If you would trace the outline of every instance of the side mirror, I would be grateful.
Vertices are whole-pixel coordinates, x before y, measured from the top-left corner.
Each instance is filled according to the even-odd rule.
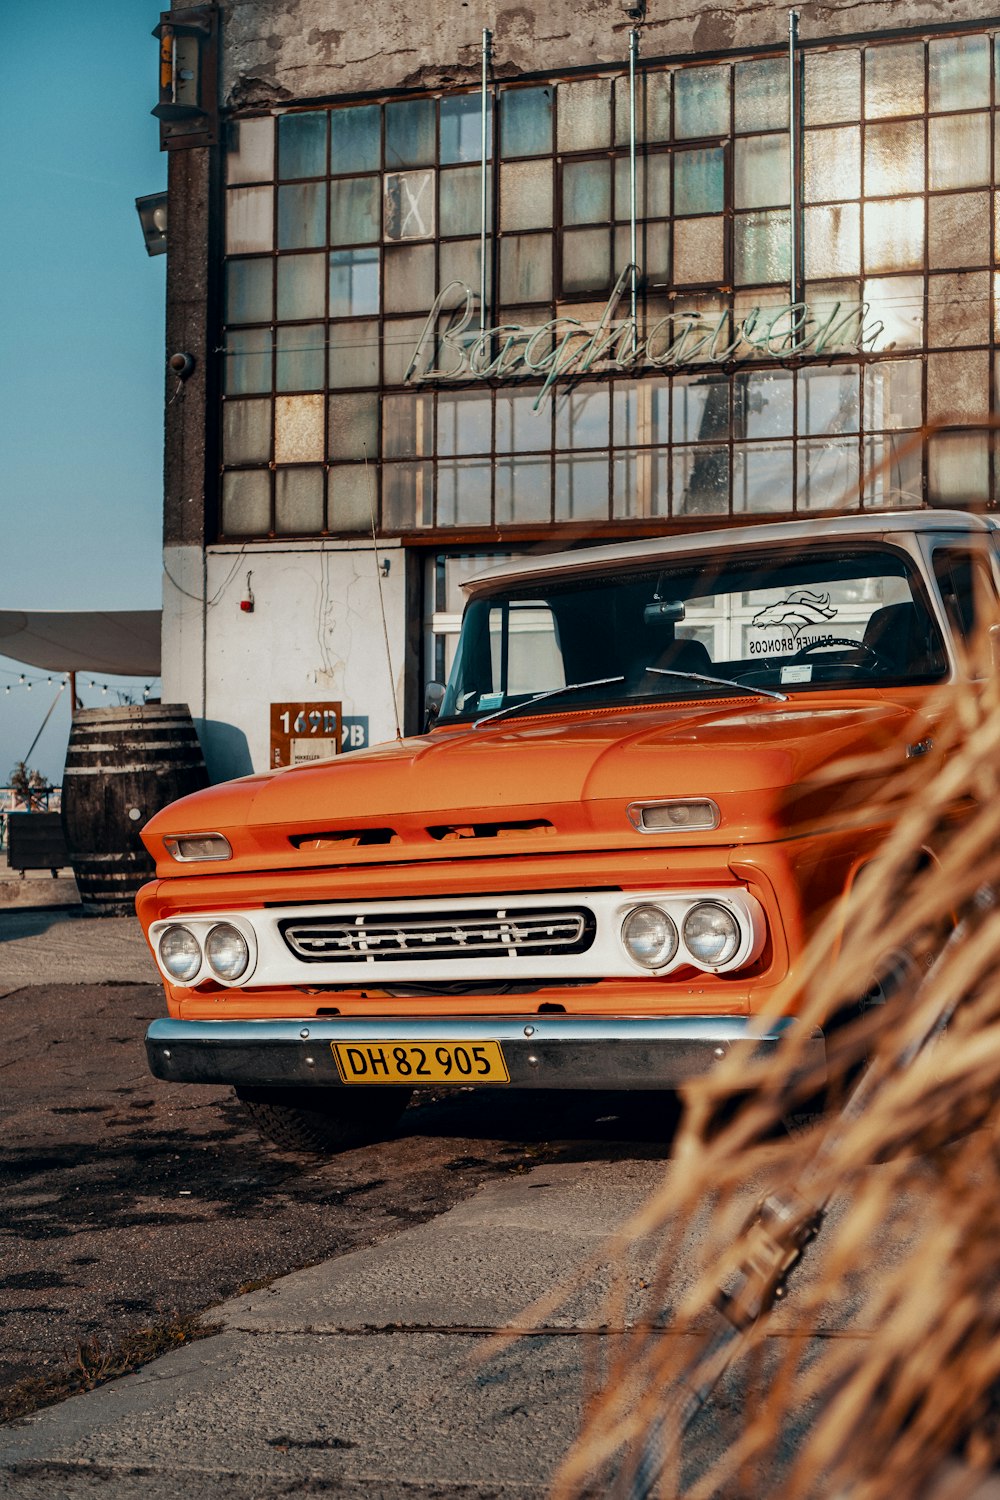
[[[424,701],[425,721],[425,728],[429,728],[438,717],[446,690],[444,685],[434,682],[426,684]]]

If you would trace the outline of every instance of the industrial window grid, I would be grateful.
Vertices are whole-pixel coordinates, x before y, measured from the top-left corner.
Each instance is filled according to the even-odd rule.
[[[541,395],[538,383],[410,384],[404,378],[437,290],[453,279],[479,284],[479,93],[471,92],[316,108],[234,122],[228,176],[220,536],[357,534],[452,535],[500,530],[510,536],[572,520],[594,533],[665,528],[682,520],[920,502],[923,496],[992,498],[992,451],[986,423],[997,384],[995,290],[1000,232],[995,114],[1000,43],[992,32],[963,33],[804,48],[801,58],[802,157],[796,188],[804,299],[818,312],[866,301],[886,329],[874,353],[834,344],[821,360],[758,358],[736,365],[596,374]],[[752,308],[787,302],[789,198],[787,73],[772,55],[640,69],[638,115],[640,322],[695,308],[732,326]],[[538,325],[555,316],[595,323],[627,255],[627,75],[606,70],[588,77],[493,86],[489,123],[491,186],[487,322]],[[918,436],[925,422],[946,424],[928,443]]]

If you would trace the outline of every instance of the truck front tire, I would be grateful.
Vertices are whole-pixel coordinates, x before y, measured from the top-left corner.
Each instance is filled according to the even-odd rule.
[[[235,1091],[259,1133],[284,1150],[315,1154],[331,1154],[384,1137],[401,1116],[410,1097],[411,1090],[393,1088],[354,1093],[344,1089],[311,1089],[243,1087]]]

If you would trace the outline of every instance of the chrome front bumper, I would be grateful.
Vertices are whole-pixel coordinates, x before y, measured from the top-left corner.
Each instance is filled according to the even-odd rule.
[[[344,1087],[332,1053],[332,1043],[439,1042],[500,1043],[513,1087],[549,1089],[668,1089],[709,1070],[732,1049],[744,1050],[748,1058],[773,1052],[794,1020],[781,1020],[766,1026],[743,1017],[571,1017],[564,1015],[436,1018],[332,1018],[274,1021],[183,1021],[163,1018],[152,1023],[145,1038],[151,1073],[168,1081],[247,1085]],[[821,1031],[811,1033],[801,1059],[803,1068],[825,1068],[825,1046]]]

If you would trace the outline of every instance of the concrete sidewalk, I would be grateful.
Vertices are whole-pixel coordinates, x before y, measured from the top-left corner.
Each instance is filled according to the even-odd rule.
[[[49,908],[25,910],[0,908],[0,997],[29,985],[124,983],[160,983],[160,978],[136,917],[112,917],[85,915],[81,909],[58,910]]]

